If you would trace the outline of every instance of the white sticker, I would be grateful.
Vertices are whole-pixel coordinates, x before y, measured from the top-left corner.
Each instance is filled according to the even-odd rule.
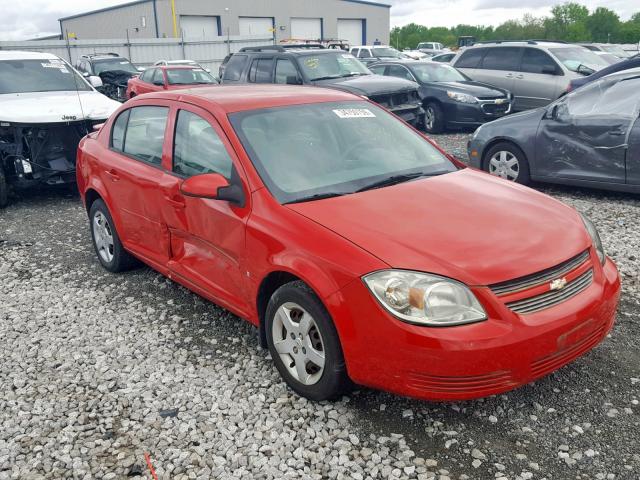
[[[122,65],[129,63],[126,61],[122,61],[118,63],[122,64],[124,64]]]
[[[342,54],[342,57],[345,58],[356,58],[353,55],[349,54]]]
[[[47,68],[54,68],[68,73],[68,71],[66,69],[66,65],[62,63],[58,64],[52,63],[41,63],[42,67]]]
[[[367,109],[338,109],[333,111],[338,117],[343,119],[354,118],[375,118],[375,114]]]

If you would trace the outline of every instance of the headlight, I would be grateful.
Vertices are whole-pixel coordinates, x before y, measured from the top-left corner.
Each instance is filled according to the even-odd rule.
[[[457,92],[447,91],[447,95],[452,99],[458,102],[471,104],[476,103],[478,102],[476,98],[471,95]]]
[[[487,318],[485,311],[469,288],[463,284],[447,278],[419,272],[396,270],[385,270],[372,273],[362,277],[365,283],[377,299],[391,314],[408,323],[431,326],[453,326],[481,321]]]
[[[604,265],[606,257],[599,233],[593,223],[585,216],[581,214],[582,218],[584,224],[586,229],[590,235],[592,239],[593,245],[596,250],[600,263]]]

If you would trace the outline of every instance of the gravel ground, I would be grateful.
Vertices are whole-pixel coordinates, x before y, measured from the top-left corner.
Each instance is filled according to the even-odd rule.
[[[639,283],[640,199],[636,196],[575,189],[541,187],[544,191],[586,212],[599,227],[606,249],[622,270],[624,291],[616,327],[603,345],[553,375],[508,394],[471,402],[433,404],[364,389],[333,403],[314,404],[292,394],[279,379],[267,352],[259,348],[253,327],[144,267],[123,275],[110,275],[99,266],[91,247],[87,220],[77,198],[51,190],[21,198],[0,214],[0,376],[0,479],[89,479],[152,478],[144,458],[147,453],[160,479],[257,478],[366,479],[370,478],[447,479],[640,479],[640,412]],[[436,140],[454,154],[464,158],[467,134],[441,135]]]

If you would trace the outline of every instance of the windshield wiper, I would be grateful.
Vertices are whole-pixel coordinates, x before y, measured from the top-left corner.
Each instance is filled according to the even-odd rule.
[[[315,78],[314,77],[313,81],[317,81],[334,79],[341,78],[341,75],[328,75],[330,76],[326,76]]]
[[[343,192],[327,192],[315,194],[289,201],[284,203],[284,205],[290,204],[307,202],[312,201],[329,198],[341,196],[347,194]]]
[[[429,177],[441,175],[451,172],[447,171],[435,171],[437,172],[428,173],[420,172],[407,174],[395,175],[376,182],[370,184],[355,191],[357,192],[355,193],[394,185],[422,177]]]
[[[340,78],[344,78],[356,76],[368,75],[368,73],[352,72],[340,76]]]

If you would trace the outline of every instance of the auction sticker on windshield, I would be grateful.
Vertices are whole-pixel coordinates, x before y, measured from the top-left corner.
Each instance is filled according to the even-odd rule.
[[[375,118],[375,114],[367,109],[337,109],[332,111],[339,117],[343,119],[354,118]]]

